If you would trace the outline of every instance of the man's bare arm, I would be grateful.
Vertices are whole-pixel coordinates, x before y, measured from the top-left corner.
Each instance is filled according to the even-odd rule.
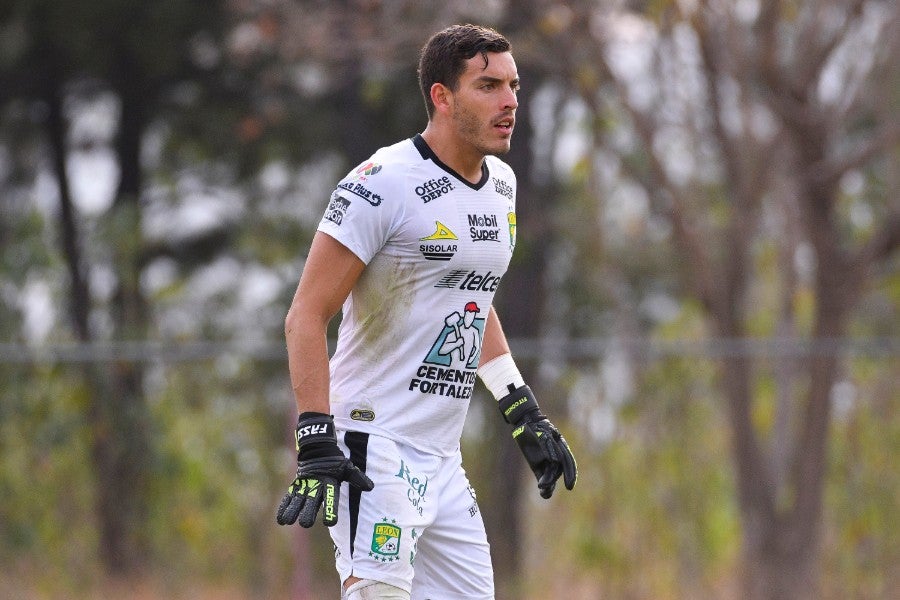
[[[327,234],[318,231],[313,240],[300,281],[285,321],[285,334],[287,346],[290,378],[299,413],[310,411],[329,414],[329,361],[327,345],[327,327],[330,321],[340,309],[366,265],[345,246]]]

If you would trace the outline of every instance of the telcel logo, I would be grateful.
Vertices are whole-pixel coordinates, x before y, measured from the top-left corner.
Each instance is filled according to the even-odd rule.
[[[462,290],[473,291],[496,292],[501,279],[501,275],[496,275],[489,271],[483,274],[476,271],[460,270],[452,270],[439,281],[434,287],[451,289],[456,288]]]

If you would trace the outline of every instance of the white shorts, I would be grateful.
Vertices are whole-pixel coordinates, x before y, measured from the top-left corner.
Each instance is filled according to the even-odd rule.
[[[462,467],[460,452],[448,458],[427,454],[385,438],[365,433],[337,431],[339,444],[348,457],[374,481],[373,491],[364,492],[343,483],[339,502],[338,523],[329,530],[336,547],[336,566],[342,583],[351,576],[383,582],[410,592],[412,600],[438,599],[445,600],[494,600],[493,574],[489,548],[483,523],[473,490]]]

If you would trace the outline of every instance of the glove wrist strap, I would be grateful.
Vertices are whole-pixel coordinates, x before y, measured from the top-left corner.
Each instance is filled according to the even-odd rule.
[[[498,400],[498,406],[503,417],[506,422],[513,425],[517,425],[525,421],[531,422],[545,418],[542,414],[531,389],[528,385],[522,385]]]
[[[324,414],[325,413],[305,412],[299,416],[295,434],[296,447],[298,454],[298,459],[307,459],[334,454],[333,450],[322,452],[323,447],[336,446],[337,441],[334,426],[333,416]]]

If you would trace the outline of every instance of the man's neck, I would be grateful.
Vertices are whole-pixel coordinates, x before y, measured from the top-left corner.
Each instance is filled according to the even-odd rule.
[[[479,182],[482,177],[482,167],[484,160],[484,155],[470,149],[467,145],[458,143],[454,136],[431,121],[421,135],[433,152],[442,162],[468,181],[474,184]]]

